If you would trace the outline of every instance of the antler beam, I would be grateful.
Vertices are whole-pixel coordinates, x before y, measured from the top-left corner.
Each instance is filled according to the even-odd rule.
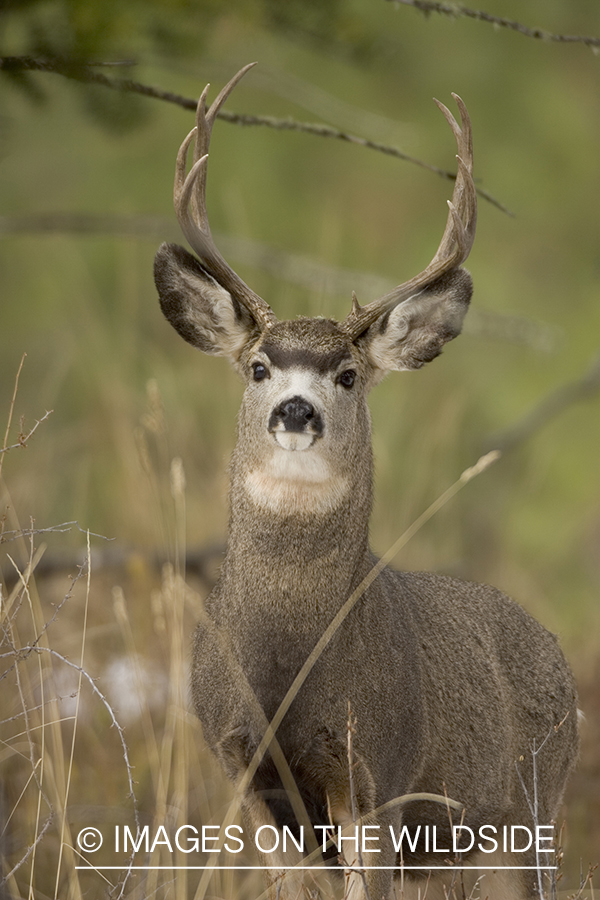
[[[438,249],[430,264],[418,275],[395,288],[387,294],[363,307],[359,306],[354,297],[352,310],[342,324],[355,340],[379,318],[444,275],[461,266],[468,256],[474,240],[477,214],[477,199],[473,176],[473,149],[471,123],[466,107],[460,97],[453,93],[452,95],[458,106],[461,118],[460,127],[451,113],[440,101],[435,101],[447,120],[456,139],[458,168],[452,200],[448,201],[449,211],[446,227]]]
[[[238,82],[256,63],[250,63],[237,72],[221,91],[207,111],[206,98],[210,85],[206,86],[198,101],[195,126],[182,143],[177,156],[174,189],[174,206],[181,229],[188,242],[212,276],[248,309],[257,322],[265,328],[277,321],[269,305],[261,297],[254,293],[227,263],[217,248],[211,233],[206,206],[206,187],[208,152],[213,125],[219,111]],[[194,140],[193,164],[186,176],[188,149]]]

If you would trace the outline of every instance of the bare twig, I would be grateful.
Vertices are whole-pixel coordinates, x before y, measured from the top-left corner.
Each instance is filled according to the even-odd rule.
[[[538,758],[549,739],[562,727],[568,716],[568,711],[563,719],[551,728],[538,747],[534,737],[530,750],[532,762],[532,777],[533,797],[531,797],[519,767],[519,762],[523,761],[523,757],[515,761],[515,768],[528,806],[532,817],[533,823],[536,828],[540,825],[539,812],[538,777]],[[538,886],[539,900],[546,900],[546,894],[544,890],[542,875],[544,870],[548,868],[541,859],[541,853],[546,851],[540,850],[538,843],[536,853],[537,878]],[[556,884],[556,869],[551,869],[548,874],[550,881],[550,894],[554,897]]]
[[[16,573],[16,581],[7,600],[4,601],[3,618],[9,618],[14,621],[18,613],[21,603],[20,601],[16,603],[14,611],[11,613],[14,600],[20,595],[22,597],[28,593],[30,580],[36,567],[43,555],[43,550],[39,550],[35,554],[35,549],[32,536],[29,540],[30,547],[28,561],[23,570],[23,572],[8,553],[7,558]],[[11,583],[6,578],[6,584]]]
[[[72,662],[55,650],[49,647],[33,645],[24,645],[16,651],[19,662],[28,657],[31,653],[42,654],[49,654],[77,672],[87,681],[93,692],[100,700],[108,712],[112,725],[118,733],[126,767],[129,790],[128,796],[132,801],[136,824],[139,828],[139,813],[133,778],[133,768],[130,762],[127,745],[125,741],[124,732],[116,717],[112,707],[91,676],[84,668]],[[1,654],[2,658],[15,653],[7,654]]]
[[[62,533],[71,531],[73,526],[80,532],[84,534],[88,533],[88,529],[82,529],[76,520],[75,520],[52,526],[36,529],[32,528],[7,531],[0,531],[0,543],[4,543],[16,540],[33,535],[51,533]],[[112,541],[116,539],[99,534],[94,533],[90,531],[89,533],[92,537],[96,537],[108,541]]]
[[[21,448],[25,448],[29,439],[31,438],[41,423],[43,422],[52,414],[53,410],[47,410],[40,420],[36,420],[35,424],[27,433],[19,432],[17,443],[10,445],[6,445],[0,449],[0,454],[3,454],[11,450]],[[12,403],[11,405],[11,416],[12,414]],[[23,360],[25,355],[24,353]]]
[[[17,674],[17,683],[19,683],[19,665],[32,654],[48,654],[79,673],[79,686],[76,694],[79,698],[82,680],[86,680],[94,693],[101,701],[108,712],[112,725],[118,733],[127,774],[129,790],[128,796],[132,801],[136,833],[140,833],[140,822],[138,804],[134,789],[133,770],[123,730],[116,717],[112,707],[104,695],[95,684],[94,680],[82,666],[73,663],[52,648],[33,643],[19,647],[13,645],[10,651],[0,654],[0,659],[13,657]],[[54,812],[36,776],[39,792],[50,808],[50,815],[48,819],[27,852],[0,884],[2,886],[18,868],[23,865],[35,849],[52,822]],[[122,897],[126,882],[131,874],[134,857],[133,851],[128,863],[123,866],[124,874],[119,885],[120,891],[118,896]],[[28,719],[30,711],[22,696],[22,706],[24,711],[26,731],[29,735]],[[35,776],[35,762],[32,758],[32,767]],[[30,747],[34,746],[30,738]]]
[[[88,532],[87,537],[87,580],[81,643],[80,662],[75,704],[75,709],[69,759],[67,770],[66,785],[62,810],[66,811],[68,805],[74,762],[75,749],[81,697],[81,690],[84,671],[84,661],[87,633],[91,576],[90,560],[91,556],[90,537]],[[55,896],[58,896],[63,855],[63,850],[66,845],[65,840],[67,832],[67,825],[66,816],[63,812],[61,819],[60,845],[56,870]],[[48,622],[33,643],[34,646],[38,644],[47,627]]]
[[[34,852],[52,823],[54,818],[54,812],[52,809],[46,820],[42,828],[32,843],[28,847],[25,853],[22,857],[4,877],[0,879],[0,887],[6,885],[19,868],[27,861],[33,852]]]
[[[14,715],[0,720],[0,726],[16,721],[29,713],[31,713],[42,710],[47,705],[56,701],[63,701],[76,698],[76,692],[71,692],[68,694],[60,695],[44,700],[44,702],[35,706],[31,706],[26,709],[21,711]],[[67,721],[72,717],[65,717],[60,720],[63,721]]]
[[[57,59],[40,59],[24,56],[20,57],[0,57],[0,70],[11,72],[20,71],[41,71],[56,74],[82,82],[95,84],[125,93],[133,93],[171,103],[192,111],[196,110],[197,100],[129,79],[114,78],[95,71],[91,64]],[[279,130],[295,131],[348,142],[392,156],[425,169],[447,180],[455,181],[456,174],[445,170],[404,153],[399,148],[372,141],[326,125],[298,121],[290,118],[280,119],[269,116],[245,115],[222,110],[217,115],[223,121],[242,126],[261,126]],[[502,203],[482,189],[477,188],[478,195],[506,214],[513,215]]]
[[[0,887],[7,882],[11,875],[25,863],[31,854],[35,854],[36,849],[43,836],[50,826],[54,816],[54,809],[42,785],[42,780],[38,772],[38,768],[42,758],[36,759],[35,746],[30,721],[30,712],[27,706],[18,666],[16,666],[15,678],[17,690],[21,701],[21,707],[24,713],[24,733],[26,734],[29,753],[29,760],[31,767],[31,776],[35,781],[38,792],[38,816],[42,799],[48,808],[49,814],[43,827],[25,853],[12,869],[0,882]],[[3,643],[7,642],[11,648],[11,654],[2,654],[15,656],[19,652],[15,650],[15,634],[13,623],[8,619],[3,623],[4,639]],[[31,554],[33,554],[33,542],[31,542]]]
[[[327,265],[311,257],[289,252],[246,237],[216,233],[215,239],[227,258],[265,271],[277,278],[321,294],[348,296],[355,290],[359,299],[379,296],[388,292],[397,283],[383,276],[364,271]],[[156,215],[115,215],[55,212],[13,216],[0,216],[0,235],[71,233],[78,236],[108,234],[154,240],[178,240],[179,230],[171,219]],[[538,352],[549,353],[555,350],[558,339],[558,330],[545,323],[520,316],[504,314],[474,308],[469,311],[463,333],[486,339],[501,340],[529,347]]]
[[[34,640],[33,645],[38,645],[42,637],[58,616],[63,606],[72,598],[75,587],[81,578],[87,573],[89,579],[90,565],[90,555],[89,550],[83,563],[78,567],[78,571],[76,575],[72,577],[70,585],[62,600],[57,604],[52,616],[45,622],[43,627]]]
[[[583,900],[583,892],[588,886],[591,890],[590,900],[594,900],[593,876],[598,868],[597,864],[595,865],[590,865],[585,875],[581,871],[580,880],[580,886],[576,893],[569,896],[568,900]]]
[[[4,439],[4,445],[8,444],[8,438],[12,421],[18,388],[19,380],[26,356],[25,352],[23,354],[17,371],[17,372],[12,396]],[[0,453],[0,478],[2,473],[3,455]]]
[[[455,4],[440,3],[435,0],[393,0],[393,2],[413,7],[427,14],[434,12],[455,18],[466,17],[514,31],[527,37],[549,42],[564,43],[578,43],[594,48],[600,48],[600,37],[588,36],[556,34],[541,28],[529,28],[516,21],[494,15],[484,11],[472,9]]]
[[[62,600],[57,606],[52,616],[44,625],[31,644],[31,648],[36,648],[49,627],[54,622],[63,606],[71,599],[75,586],[82,576],[87,572],[89,584],[90,562],[89,548],[84,562],[79,567],[78,574],[71,581],[71,585]],[[21,586],[18,591],[27,593],[29,589],[29,582],[35,567],[31,559],[23,574],[13,560],[8,556],[10,561],[17,573]],[[13,657],[15,662],[0,674],[0,681],[7,677],[30,652],[24,657],[20,650],[11,642],[11,652],[2,654],[0,658]],[[33,557],[33,536],[31,536],[32,550]],[[17,609],[12,618],[16,616]],[[76,696],[79,697],[79,691]]]
[[[157,215],[124,215],[93,213],[59,212],[25,214],[13,216],[0,216],[0,236],[7,236],[26,234],[48,234],[63,233],[79,235],[99,235],[112,234],[120,236],[147,237],[153,240],[162,236],[171,228],[174,234],[178,233],[170,218]]]
[[[354,734],[356,733],[356,719],[353,715],[351,710],[350,701],[348,701],[347,743],[347,752],[349,775],[351,805],[352,821],[356,825],[358,816],[358,812],[354,779],[354,767],[352,742]],[[367,883],[361,848],[361,842],[359,839],[358,846],[357,856],[360,869],[360,874],[363,884],[364,893],[366,900],[370,900],[370,896]]]

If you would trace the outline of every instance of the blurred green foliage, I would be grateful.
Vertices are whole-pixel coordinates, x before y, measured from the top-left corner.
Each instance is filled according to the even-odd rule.
[[[512,218],[481,201],[478,234],[469,265],[476,285],[472,309],[498,318],[496,336],[465,332],[435,363],[417,373],[391,377],[372,394],[377,489],[371,540],[380,552],[501,433],[562,385],[582,377],[600,348],[599,146],[599,58],[583,46],[546,43],[461,18],[425,17],[413,9],[377,0],[278,2],[274,0],[102,2],[4,2],[0,14],[1,53],[68,57],[94,61],[137,60],[123,75],[192,97],[210,80],[214,93],[244,62],[260,61],[227,104],[235,111],[321,121],[384,142],[446,169],[454,165],[452,136],[430,97],[451,104],[451,90],[464,97],[473,121],[479,183],[515,213]],[[170,460],[180,455],[187,474],[188,541],[194,545],[223,538],[226,526],[226,460],[233,444],[241,387],[225,361],[201,356],[182,342],[161,317],[152,280],[152,257],[161,239],[178,239],[170,200],[175,153],[193,118],[177,107],[35,72],[22,82],[46,103],[33,107],[21,91],[1,91],[0,409],[6,417],[21,353],[28,352],[14,415],[29,425],[49,407],[55,410],[26,448],[5,458],[3,505],[25,525],[31,515],[40,527],[69,519],[128,544],[154,548],[173,540],[164,519]],[[434,569],[494,583],[515,597],[560,636],[580,678],[589,677],[598,655],[600,566],[600,397],[596,392],[558,415],[467,488],[408,545],[397,566]],[[442,234],[451,186],[431,173],[363,148],[301,134],[216,124],[211,151],[208,199],[212,230],[345,270],[363,270],[397,283],[427,264]],[[346,289],[307,287],[241,256],[228,252],[230,261],[282,318],[300,314],[344,316],[351,302]],[[558,33],[600,34],[598,0],[481,0],[485,9]],[[138,233],[83,233],[62,226],[49,233],[34,224],[17,232],[18,217],[59,213],[123,217]],[[501,337],[504,316],[518,317],[514,339]],[[152,228],[139,216],[161,216],[165,228]],[[541,341],[527,343],[532,324]]]
[[[290,40],[364,61],[381,51],[385,42],[364,31],[362,17],[339,0],[297,0],[283,4],[276,0],[232,0],[226,4],[217,0],[134,0],[124,3],[119,0],[97,3],[86,0],[4,0],[0,9],[0,55],[60,61],[74,66],[88,64],[116,67],[119,73],[128,74],[136,62],[153,54],[165,60],[181,59],[204,52],[209,47],[214,32],[234,18],[250,27],[270,29]],[[78,89],[84,109],[106,127],[119,131],[139,124],[148,108],[134,94],[117,97],[89,85]],[[44,86],[28,72],[11,69],[4,72],[6,82],[18,88],[34,101],[39,102],[48,96]]]
[[[453,167],[453,139],[429,98],[457,91],[467,100],[475,130],[477,175],[483,185],[516,213],[512,219],[482,201],[478,237],[470,262],[476,285],[474,309],[532,320],[555,337],[549,353],[514,341],[464,335],[423,372],[390,379],[373,394],[379,492],[390,501],[377,505],[372,536],[380,548],[485,447],[488,436],[510,426],[556,387],[583,374],[599,345],[598,274],[597,58],[586,48],[537,42],[463,19],[429,18],[389,3],[272,4],[155,3],[137,5],[42,2],[4,4],[4,51],[139,58],[136,79],[193,97],[210,77],[217,87],[244,61],[261,61],[228,104],[234,110],[320,120],[389,143],[443,167]],[[157,537],[134,501],[141,493],[134,431],[144,412],[146,381],[156,377],[167,411],[172,447],[190,469],[190,537],[198,542],[224,526],[224,461],[232,441],[240,388],[225,362],[196,355],[168,330],[155,304],[151,273],[153,249],[162,237],[177,238],[169,191],[175,153],[192,115],[160,102],[134,98],[148,114],[124,135],[117,125],[134,122],[126,95],[39,72],[28,74],[49,101],[35,110],[16,92],[2,92],[4,135],[1,178],[5,231],[2,246],[2,391],[5,410],[20,352],[29,351],[18,407],[34,417],[50,405],[56,410],[34,452],[46,455],[43,491],[29,469],[30,450],[12,463],[13,490],[24,497],[25,512],[47,521],[75,516],[126,541],[154,542]],[[450,186],[427,172],[367,150],[296,134],[220,125],[215,130],[208,188],[212,228],[341,268],[362,269],[398,282],[425,264],[441,234]],[[598,401],[593,398],[570,409],[516,450],[409,549],[405,563],[477,573],[524,597],[524,602],[547,605],[550,623],[578,641],[597,608]],[[129,236],[67,233],[10,233],[11,216],[54,212],[164,216],[165,232]],[[280,314],[344,314],[349,299],[310,290],[243,262],[241,271]],[[528,21],[555,31],[593,33],[599,21],[595,2],[529,4]],[[79,97],[113,119],[108,131],[80,116],[72,100]],[[397,52],[356,62],[357,47],[383,38]],[[349,50],[345,55],[324,50],[329,39]],[[522,12],[517,2],[503,4],[502,14]],[[519,581],[536,580],[535,598]],[[569,616],[560,612],[568,593]]]

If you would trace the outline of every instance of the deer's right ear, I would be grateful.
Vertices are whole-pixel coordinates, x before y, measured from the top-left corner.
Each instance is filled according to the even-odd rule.
[[[227,356],[236,362],[247,341],[260,330],[251,314],[206,270],[196,258],[179,245],[163,243],[156,254],[154,266],[154,276],[162,311],[171,324],[186,341],[206,353]]]

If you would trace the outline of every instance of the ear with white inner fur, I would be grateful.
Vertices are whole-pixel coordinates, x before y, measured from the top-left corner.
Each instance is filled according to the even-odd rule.
[[[229,356],[235,363],[247,341],[253,336],[258,336],[260,329],[248,310],[231,295],[201,264],[197,259],[179,245],[163,243],[157,252],[154,265],[154,275],[162,311],[171,324],[186,341],[206,353]]]
[[[372,363],[380,372],[382,377],[386,371],[418,369],[441,353],[444,345],[460,333],[463,320],[468,308],[472,292],[472,282],[470,274],[464,269],[458,269],[443,277],[425,289],[404,301],[372,325],[356,342],[364,344]]]

